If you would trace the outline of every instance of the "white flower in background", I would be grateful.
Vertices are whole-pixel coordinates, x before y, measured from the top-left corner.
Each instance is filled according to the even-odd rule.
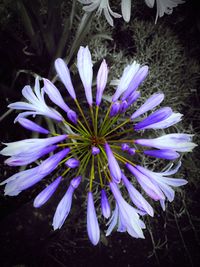
[[[110,7],[109,0],[79,0],[80,3],[88,5],[83,7],[83,10],[87,12],[91,12],[97,9],[97,15],[100,16],[103,10],[106,19],[111,26],[115,25],[113,23],[112,15],[115,18],[120,18],[121,16],[121,15],[117,13],[112,11]]]
[[[121,3],[121,8],[123,19],[127,22],[131,21],[130,20],[131,14],[131,0],[122,0]]]
[[[162,17],[164,14],[164,13],[168,14],[168,15],[172,13],[174,7],[175,7],[179,4],[181,4],[185,2],[181,0],[156,0],[157,10],[156,18],[155,21],[156,24],[158,17]],[[155,0],[145,0],[145,3],[149,6],[147,7],[153,8],[154,4],[155,4]]]

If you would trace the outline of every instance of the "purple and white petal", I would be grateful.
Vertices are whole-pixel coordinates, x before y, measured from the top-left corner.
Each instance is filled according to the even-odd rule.
[[[148,66],[144,66],[140,68],[134,76],[129,85],[127,89],[124,93],[121,99],[121,100],[125,100],[126,99],[130,97],[128,96],[131,96],[143,81],[144,81],[148,74]]]
[[[53,219],[53,226],[54,230],[59,229],[61,228],[65,221],[71,209],[72,201],[73,194],[75,189],[77,188],[80,183],[81,179],[81,175],[77,177],[73,178],[70,183],[69,187],[63,198],[61,200],[58,205],[55,213]]]
[[[139,216],[138,215],[134,208],[127,203],[122,196],[118,188],[117,184],[113,183],[115,182],[110,182],[110,188],[116,201],[119,208],[120,219],[122,224],[126,229],[129,234],[137,238],[144,238],[144,236],[141,228]]]
[[[85,91],[86,98],[89,105],[92,106],[93,101],[92,96],[92,86],[93,70],[93,66],[91,56],[91,54],[87,46],[85,48],[81,46],[78,52],[77,59],[77,64],[80,77],[84,87]]]
[[[34,131],[45,134],[48,134],[49,132],[48,130],[31,121],[29,119],[23,118],[19,118],[18,121],[23,127],[29,130]]]
[[[121,177],[122,173],[118,163],[114,156],[112,151],[109,145],[108,144],[107,142],[105,145],[105,150],[107,155],[108,163],[109,168],[112,179],[117,183],[119,183],[121,181]]]
[[[142,211],[144,211],[149,214],[149,215],[153,217],[154,213],[153,208],[151,206],[144,198],[139,192],[140,191],[136,190],[134,186],[132,185],[124,174],[122,174],[122,178],[123,182],[125,185],[128,191],[130,197],[132,201],[135,205],[136,207]]]
[[[66,112],[68,112],[70,109],[66,103],[64,101],[60,93],[53,83],[47,79],[43,79],[44,83],[44,90],[46,94],[47,94],[53,103],[54,103],[61,108]]]
[[[165,135],[152,139],[139,139],[135,140],[135,143],[144,146],[154,147],[160,149],[170,149],[174,150],[178,152],[190,152],[194,149],[193,148],[197,146],[195,143],[191,142],[190,142],[192,138],[193,135],[189,134],[183,134],[176,133],[172,134],[169,134]]]
[[[157,201],[157,200],[164,199],[165,199],[165,197],[162,192],[157,185],[156,185],[150,180],[149,180],[148,176],[147,176],[141,172],[139,168],[136,168],[131,165],[128,163],[127,162],[126,166],[129,170],[136,178],[138,182],[146,193],[153,199]]]
[[[168,149],[161,149],[159,150],[145,150],[143,151],[145,155],[151,156],[153,157],[165,159],[169,160],[173,160],[179,158],[177,157],[181,157],[180,156],[176,151]]]
[[[112,98],[113,103],[114,102],[118,100],[118,99],[121,95],[123,93],[126,91],[130,83],[135,75],[139,69],[140,65],[135,61],[130,65],[129,65],[125,68],[115,93]]]
[[[52,137],[46,138],[38,138],[26,139],[19,141],[8,143],[2,143],[8,147],[6,147],[0,151],[0,154],[6,156],[12,156],[24,153],[36,153],[42,149],[50,145],[52,145],[61,141],[65,140],[67,137],[67,135],[61,135],[59,136]]]
[[[60,176],[43,190],[38,194],[34,200],[33,206],[36,208],[38,208],[45,204],[51,197],[53,195],[61,181],[62,177]]]
[[[153,128],[152,125],[156,124],[160,124],[160,121],[162,124],[162,121],[168,118],[172,113],[172,109],[168,107],[164,107],[156,111],[140,122],[135,125],[134,129],[136,130],[140,130],[148,128]]]
[[[96,101],[96,105],[99,106],[100,106],[100,105],[102,98],[103,93],[106,86],[108,74],[108,69],[105,59],[104,59],[101,64],[97,74],[97,86]]]
[[[27,165],[37,160],[45,155],[50,153],[54,151],[57,147],[56,145],[51,145],[53,146],[48,146],[38,151],[31,151],[26,153],[22,153],[15,155],[11,157],[6,160],[5,159],[5,164],[9,165],[10,166],[22,166]]]
[[[131,119],[132,120],[143,114],[148,111],[154,108],[160,104],[163,100],[164,98],[164,94],[162,93],[156,93],[154,94],[148,99],[147,100],[139,109],[132,114]]]
[[[108,199],[106,195],[106,193],[104,189],[102,189],[101,192],[101,208],[103,216],[107,219],[109,218],[111,213],[110,209],[110,205]]]
[[[68,92],[73,99],[76,99],[76,94],[74,88],[72,84],[70,73],[67,64],[61,58],[57,58],[55,61],[55,68],[58,75],[60,79],[66,88]]]
[[[173,112],[169,117],[161,121],[150,125],[144,128],[147,129],[164,129],[169,127],[181,121],[183,115],[179,113],[175,113]]]
[[[88,192],[87,213],[87,228],[88,236],[93,245],[97,245],[99,241],[100,237],[100,231],[98,222],[94,205],[93,197],[92,192]]]

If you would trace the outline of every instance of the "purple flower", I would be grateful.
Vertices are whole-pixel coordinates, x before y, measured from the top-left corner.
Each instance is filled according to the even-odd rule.
[[[97,147],[93,146],[92,149],[92,155],[96,155],[100,153],[100,149]]]
[[[128,65],[125,69],[122,76],[120,80],[116,91],[112,98],[113,103],[114,102],[117,101],[120,96],[127,90],[132,80],[139,69],[140,67],[140,65],[135,61],[131,64],[133,65]]]
[[[99,106],[101,102],[102,98],[103,92],[106,86],[108,74],[108,68],[105,60],[103,60],[100,67],[98,72],[97,75],[97,86],[96,101],[96,105]]]
[[[133,185],[132,185],[124,174],[122,174],[122,178],[123,182],[125,185],[128,191],[130,197],[132,201],[138,209],[144,212],[149,214],[151,216],[155,215],[154,214],[153,208],[151,206],[145,199],[138,190],[137,191]]]
[[[162,102],[164,98],[164,94],[162,93],[156,93],[152,95],[139,109],[132,114],[131,118],[132,120],[143,114],[148,111],[152,109],[158,105]]]
[[[92,192],[88,192],[88,196],[87,211],[87,228],[88,236],[93,245],[97,245],[99,241],[100,237],[100,231],[98,222],[94,205],[93,197]]]
[[[81,98],[77,98],[71,79],[69,70],[63,59],[56,59],[55,65],[58,75],[72,98],[73,110],[68,106],[59,91],[51,81],[44,79],[44,88],[40,89],[39,78],[36,78],[34,89],[27,85],[22,91],[23,96],[27,99],[27,102],[18,102],[8,105],[13,109],[22,110],[15,120],[19,122],[22,126],[39,134],[47,134],[46,138],[32,138],[10,143],[6,143],[0,154],[8,157],[4,162],[11,166],[22,166],[32,163],[32,166],[25,166],[25,170],[17,172],[4,181],[0,185],[5,185],[5,195],[15,196],[24,190],[36,184],[49,175],[53,181],[37,195],[34,201],[34,207],[39,207],[46,203],[54,193],[62,180],[62,184],[65,188],[72,172],[76,171],[76,177],[72,179],[65,194],[58,204],[53,220],[53,229],[61,228],[70,211],[74,192],[81,182],[80,192],[89,191],[87,199],[87,229],[89,238],[93,245],[97,245],[100,238],[100,231],[97,216],[102,215],[107,220],[110,216],[112,207],[107,199],[114,199],[115,208],[109,221],[106,235],[110,234],[116,226],[119,232],[127,232],[134,238],[144,238],[143,231],[145,225],[139,216],[154,215],[153,209],[146,199],[146,194],[155,201],[159,201],[164,210],[166,198],[171,202],[175,196],[174,187],[185,185],[187,181],[181,178],[170,177],[178,171],[180,163],[174,168],[170,167],[164,172],[156,172],[140,166],[145,155],[168,160],[173,160],[179,157],[179,152],[191,151],[197,145],[192,142],[192,134],[171,133],[172,127],[168,134],[159,137],[157,132],[154,136],[155,131],[149,131],[142,133],[138,130],[153,129],[165,129],[179,122],[183,114],[173,112],[168,106],[152,112],[154,108],[160,104],[164,98],[164,93],[155,93],[130,116],[126,116],[125,111],[140,97],[140,93],[137,89],[147,76],[148,68],[135,62],[125,68],[114,95],[109,97],[110,105],[107,110],[107,105],[99,106],[103,100],[103,93],[107,83],[108,69],[107,62],[103,60],[97,74],[96,105],[92,106],[93,102],[92,93],[93,72],[91,55],[88,48],[80,47],[77,61],[78,69],[89,107],[80,102]],[[48,119],[45,128],[25,117],[30,115],[35,116],[42,115],[44,120]],[[95,209],[99,187],[101,198],[101,214],[97,214]],[[47,94],[53,107],[47,106],[43,94]],[[132,177],[141,187],[140,193],[131,182]],[[124,199],[118,187],[126,186]],[[144,118],[134,120],[146,112],[151,112]],[[125,199],[131,199],[135,207],[130,206]],[[62,114],[68,113],[62,116],[56,109],[62,109]],[[157,148],[150,150],[144,147],[150,147]],[[124,172],[132,176],[127,178]],[[110,191],[104,191],[109,185]],[[131,160],[137,160],[137,165]],[[93,5],[100,5],[96,1]],[[152,138],[148,139],[148,132]],[[93,8],[89,4],[88,9]],[[55,181],[52,177],[58,177]],[[106,3],[101,1],[101,5]]]
[[[85,48],[81,46],[78,52],[77,61],[78,69],[80,77],[84,87],[85,91],[86,98],[89,105],[92,106],[93,101],[92,96],[92,88],[93,68],[90,51],[89,51],[88,47],[85,47]]]
[[[65,221],[71,209],[72,201],[73,194],[75,189],[79,186],[81,180],[81,176],[79,176],[75,178],[70,182],[70,185],[67,191],[61,200],[58,205],[55,213],[53,219],[53,226],[54,230],[59,229],[61,228]]]
[[[153,199],[156,200],[160,200],[165,199],[165,198],[162,192],[157,185],[156,185],[151,181],[150,181],[148,177],[139,171],[139,170],[128,163],[127,162],[126,166],[129,170],[136,178],[138,182],[146,193]]]
[[[55,68],[63,84],[64,84],[70,95],[73,99],[76,99],[76,94],[73,86],[72,83],[69,70],[66,63],[60,58],[59,58],[55,60]]]
[[[23,127],[29,130],[34,131],[45,134],[48,134],[49,132],[48,130],[31,121],[29,119],[23,118],[19,118],[18,121]]]
[[[117,115],[120,109],[120,103],[117,101],[113,103],[110,111],[110,117],[113,117]]]
[[[31,115],[35,116],[36,115],[42,115],[54,119],[58,121],[62,121],[63,119],[60,113],[59,113],[55,110],[54,109],[47,106],[44,99],[44,89],[40,89],[39,80],[38,76],[35,81],[34,93],[30,86],[25,86],[22,91],[23,96],[27,99],[29,103],[25,102],[16,102],[8,105],[8,107],[12,109],[23,110],[28,110],[28,112],[24,112],[19,114],[15,120],[15,123],[20,118],[22,118]]]
[[[140,68],[133,77],[127,89],[124,93],[121,99],[121,100],[125,100],[126,99],[133,94],[138,87],[144,80],[147,77],[148,73],[148,66],[144,66]]]
[[[35,208],[38,208],[45,204],[50,198],[53,195],[61,181],[62,177],[60,176],[37,195],[35,199],[33,204]]]
[[[110,171],[111,176],[116,183],[119,183],[121,179],[121,174],[122,176],[121,170],[117,161],[114,156],[112,151],[109,145],[106,142],[105,147],[105,148],[107,156],[108,163]]]
[[[40,139],[39,138],[27,139],[20,141],[8,143],[3,143],[8,147],[6,147],[0,151],[0,154],[6,156],[12,156],[5,162],[10,165],[19,166],[28,164],[36,160],[46,154],[51,152],[52,151],[57,147],[55,146],[50,146],[52,145],[61,141],[62,141],[67,138],[67,135],[61,135],[59,136]]]
[[[70,168],[75,168],[79,166],[80,165],[80,161],[74,158],[71,158],[67,160],[65,164],[67,165],[65,166],[68,166]]]
[[[6,184],[5,191],[4,189],[5,195],[15,196],[19,194],[22,191],[32,186],[37,183],[50,173],[56,168],[58,164],[69,152],[69,148],[67,148],[51,156],[45,160],[38,166],[15,174],[10,177],[1,183],[0,185]]]
[[[148,128],[152,128],[152,125],[157,124],[158,122],[158,124],[167,118],[172,114],[172,112],[171,108],[167,107],[163,108],[162,108],[156,111],[147,117],[147,118],[140,122],[136,124],[134,128],[135,130],[139,130]]]
[[[151,139],[138,139],[134,142],[143,146],[145,146],[154,147],[160,149],[169,149],[174,150],[180,152],[188,152],[192,151],[193,148],[196,147],[196,144],[192,142],[191,141],[193,135],[189,134],[182,134],[177,133],[173,134],[169,134],[161,136],[157,138]]]
[[[110,205],[108,199],[106,195],[106,193],[104,189],[102,189],[101,192],[101,208],[103,216],[107,219],[110,217],[110,213],[111,213],[110,209]]]
[[[44,83],[44,90],[51,100],[54,103],[61,108],[68,114],[68,118],[73,122],[76,123],[77,121],[77,116],[75,112],[71,110],[65,102],[57,88],[55,87],[53,83],[52,83],[48,80],[47,79],[43,79]]]
[[[140,220],[138,215],[135,209],[126,202],[122,196],[117,186],[114,182],[110,182],[110,187],[115,199],[119,209],[119,215],[121,222],[122,227],[123,225],[124,230],[128,232],[129,234],[130,235],[136,238],[144,238],[144,236],[142,230],[142,229],[144,226],[143,222]]]
[[[180,155],[176,152],[172,150],[168,149],[162,149],[158,150],[145,150],[144,153],[146,155],[158,158],[161,158],[171,160],[177,159]]]

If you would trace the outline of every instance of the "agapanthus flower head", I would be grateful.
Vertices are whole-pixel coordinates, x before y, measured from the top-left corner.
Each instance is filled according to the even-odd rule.
[[[28,102],[17,102],[9,105],[10,108],[25,111],[18,114],[16,120],[21,126],[31,131],[35,131],[43,136],[4,144],[6,147],[1,150],[0,154],[8,157],[5,163],[11,166],[25,166],[31,163],[31,167],[13,175],[1,183],[5,188],[5,195],[15,196],[39,182],[50,174],[52,182],[36,196],[33,205],[38,208],[45,204],[62,185],[68,188],[59,203],[53,218],[53,226],[54,230],[61,228],[70,212],[74,194],[81,189],[87,191],[87,229],[89,238],[93,245],[97,245],[100,238],[100,216],[97,212],[96,207],[101,205],[102,218],[109,219],[114,202],[115,209],[108,223],[108,228],[106,235],[110,234],[116,225],[118,231],[123,232],[127,231],[130,235],[136,238],[144,238],[143,230],[145,226],[141,216],[148,214],[153,217],[153,208],[149,203],[145,196],[159,202],[164,210],[166,201],[173,201],[175,193],[173,188],[187,184],[186,179],[170,177],[179,170],[180,163],[173,163],[174,168],[170,167],[165,172],[156,172],[140,165],[140,156],[154,157],[169,161],[178,159],[181,152],[189,152],[196,146],[192,141],[192,135],[184,133],[169,133],[153,138],[148,138],[149,129],[164,129],[172,126],[181,120],[182,114],[173,112],[170,107],[164,107],[154,110],[160,105],[164,98],[164,94],[159,92],[152,95],[136,110],[130,116],[126,111],[140,96],[140,92],[136,90],[145,79],[148,73],[148,66],[142,66],[135,61],[125,69],[109,106],[107,102],[103,102],[103,93],[106,87],[108,75],[108,67],[104,59],[97,74],[97,86],[96,101],[93,101],[92,88],[93,72],[91,54],[88,47],[81,47],[78,53],[78,69],[87,101],[86,105],[77,98],[71,79],[69,70],[63,59],[57,59],[55,63],[56,70],[60,79],[63,83],[72,99],[69,107],[65,100],[65,90],[62,95],[54,84],[50,80],[36,78],[35,87],[26,86],[21,92]],[[44,125],[39,125],[31,119],[25,118],[32,115],[35,119],[38,115],[52,119],[56,125],[55,130]],[[124,185],[128,196],[122,195],[120,188]],[[132,179],[139,184],[139,189],[134,188]],[[53,107],[46,104],[48,97]],[[145,138],[141,138],[140,132],[145,133]],[[33,165],[36,160],[40,160],[39,164]],[[128,197],[132,203],[131,205],[126,201]],[[79,187],[80,182],[86,186]],[[45,86],[40,89],[41,82]]]

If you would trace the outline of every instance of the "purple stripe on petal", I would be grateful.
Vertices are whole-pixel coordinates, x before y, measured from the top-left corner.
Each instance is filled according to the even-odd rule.
[[[154,213],[153,208],[151,206],[144,198],[139,192],[140,191],[136,190],[134,186],[132,185],[124,174],[122,174],[122,179],[128,191],[130,197],[132,201],[136,206],[138,208],[143,211],[147,212],[149,215],[153,217]]]
[[[136,178],[139,183],[143,189],[152,199],[156,200],[165,199],[164,195],[163,194],[159,188],[159,187],[152,183],[149,179],[149,178],[139,171],[134,167],[128,163],[127,162],[126,166],[129,170]]]
[[[33,206],[36,208],[38,208],[45,204],[50,198],[53,195],[57,188],[62,178],[61,176],[60,176],[37,195],[34,201]]]
[[[87,230],[89,238],[93,245],[97,245],[99,241],[100,237],[100,231],[98,222],[94,205],[93,197],[92,192],[89,192],[88,194],[87,211]]]
[[[156,93],[154,94],[148,99],[147,100],[139,109],[132,114],[131,118],[132,120],[146,112],[154,108],[162,102],[164,98],[164,94],[162,93]]]
[[[146,155],[158,158],[166,159],[171,160],[177,159],[180,155],[176,152],[174,150],[166,149],[163,149],[159,150],[145,150],[144,153]]]
[[[172,109],[168,107],[164,107],[156,111],[150,115],[142,121],[136,124],[134,128],[136,130],[140,130],[148,128],[146,127],[151,127],[151,125],[157,123],[161,122],[167,118],[172,114]]]
[[[70,148],[66,148],[55,154],[51,156],[47,159],[41,163],[41,164],[38,168],[38,173],[44,177],[45,176],[52,172],[57,166],[62,159],[70,152]]]
[[[124,100],[128,98],[138,87],[144,80],[147,76],[148,74],[148,66],[144,66],[140,68],[135,75],[129,85],[127,89],[124,93],[121,100]]]
[[[49,132],[48,130],[31,121],[29,119],[23,118],[19,118],[18,121],[23,127],[29,130],[34,131],[45,134],[48,134]]]
[[[114,102],[118,100],[118,99],[124,91],[126,91],[135,74],[136,74],[139,69],[140,65],[135,61],[130,65],[129,65],[125,68],[121,78],[119,82],[119,84],[114,95],[113,96],[112,101]]]
[[[110,209],[110,205],[108,199],[106,195],[106,193],[104,189],[102,189],[101,192],[101,208],[103,216],[107,219],[109,218],[111,213]]]
[[[114,156],[112,151],[109,145],[106,142],[105,147],[105,148],[107,156],[109,168],[111,176],[116,183],[119,183],[121,179],[121,174],[122,176],[121,170],[117,161]]]
[[[58,74],[58,75],[68,91],[70,95],[73,99],[76,99],[76,96],[74,88],[72,84],[72,83],[69,70],[66,63],[60,58],[59,58],[55,60],[55,67]]]
[[[99,106],[101,102],[102,98],[103,92],[106,86],[108,74],[108,68],[105,60],[103,60],[100,66],[99,70],[97,74],[97,86],[96,101],[96,105]]]

